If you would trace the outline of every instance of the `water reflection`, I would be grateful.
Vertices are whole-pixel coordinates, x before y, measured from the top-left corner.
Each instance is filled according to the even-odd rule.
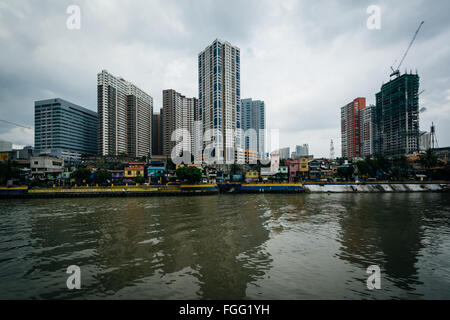
[[[169,286],[183,277],[191,277],[185,285],[196,287],[195,292],[189,292],[199,298],[212,299],[245,298],[247,283],[263,275],[270,266],[271,258],[262,245],[268,240],[269,232],[264,226],[257,202],[243,200],[240,206],[241,211],[236,212],[228,197],[197,197],[187,198],[163,198],[109,199],[106,204],[104,199],[73,200],[58,209],[58,201],[47,200],[47,206],[53,210],[43,214],[38,205],[36,220],[32,224],[31,238],[40,240],[35,244],[31,259],[44,262],[32,267],[25,276],[37,268],[44,274],[62,274],[61,283],[65,284],[63,270],[68,266],[74,264],[82,267],[83,281],[83,290],[76,292],[62,290],[41,294],[41,298],[85,297],[86,292],[93,297],[122,296],[124,288],[128,298],[171,298],[170,293],[160,289],[161,285]],[[128,287],[141,287],[134,292],[128,292]],[[180,291],[180,298],[191,298]]]
[[[292,299],[315,298],[381,298],[427,296],[441,298],[450,296],[446,289],[450,283],[450,251],[449,198],[442,194],[316,194],[294,195],[232,195],[179,198],[58,199],[2,202],[0,233],[0,298],[74,299],[80,298],[171,299],[242,299],[257,298]],[[379,264],[383,273],[383,291],[369,294],[365,288],[366,268],[371,264]],[[66,287],[66,268],[76,264],[82,268],[82,291],[69,291]]]
[[[430,235],[425,233],[426,207],[434,213],[441,212],[444,206],[442,202],[434,203],[433,198],[441,200],[443,196],[434,194],[407,193],[401,194],[368,194],[350,195],[342,199],[339,203],[342,207],[340,223],[341,229],[340,237],[341,247],[338,257],[364,269],[373,264],[380,265],[384,276],[395,287],[390,289],[397,293],[402,291],[421,296],[425,293],[415,292],[417,287],[423,284],[419,277],[419,268],[418,263],[422,255],[421,251]],[[438,248],[438,243],[435,243],[435,248]]]

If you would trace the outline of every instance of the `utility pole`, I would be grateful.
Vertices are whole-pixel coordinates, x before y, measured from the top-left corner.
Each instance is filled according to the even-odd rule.
[[[431,130],[431,149],[433,150],[438,147],[438,143],[436,135],[436,129],[434,123],[432,123]]]

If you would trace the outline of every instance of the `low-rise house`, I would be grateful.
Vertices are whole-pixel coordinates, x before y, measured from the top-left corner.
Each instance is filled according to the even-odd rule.
[[[279,166],[278,169],[277,173],[288,175],[289,171],[289,170],[288,166]]]
[[[145,175],[145,162],[129,162],[127,166],[125,167],[124,171],[124,175],[126,179],[134,179],[138,176],[140,176],[144,177]]]
[[[57,176],[55,178],[57,181],[59,185],[69,184],[71,180],[71,176],[72,172],[71,172],[66,171],[61,173]]]
[[[231,178],[232,182],[239,182],[243,180],[243,175],[239,174],[233,174]]]
[[[259,178],[259,175],[257,171],[256,171],[250,170],[252,171],[247,171],[245,175],[245,181],[248,183],[257,182]]]
[[[309,158],[305,156],[306,157],[300,157],[296,159],[292,160],[292,159],[285,160],[285,164],[286,164],[289,170],[289,177],[292,179],[296,177],[304,177],[308,174],[309,170]]]
[[[56,157],[45,155],[41,155],[43,156],[31,157],[30,164],[31,174],[33,178],[46,179],[54,179],[58,177],[58,175],[64,172],[64,160]]]
[[[147,168],[147,173],[149,178],[155,177],[159,177],[163,176],[165,171],[166,171],[166,164],[161,161],[159,161],[153,160],[155,161],[151,161]]]
[[[272,171],[272,168],[270,167],[261,167],[260,172],[261,176],[263,177],[267,177],[272,176],[278,173],[276,171]],[[278,166],[277,170],[279,168]]]
[[[109,170],[107,171],[111,173],[112,180],[115,181],[122,181],[124,179],[125,175],[124,171],[122,170]]]
[[[205,180],[209,183],[217,183],[217,169],[213,167],[206,167],[204,171],[203,172],[203,178],[204,182]]]
[[[271,172],[273,172],[278,173],[278,172],[280,165],[280,153],[279,151],[275,151],[270,154],[271,158]]]

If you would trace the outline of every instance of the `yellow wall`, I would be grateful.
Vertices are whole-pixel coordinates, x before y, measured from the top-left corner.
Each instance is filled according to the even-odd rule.
[[[299,158],[299,166],[300,172],[308,172],[309,170],[309,165],[308,167],[309,159],[306,157],[303,157]]]
[[[124,172],[125,177],[128,178],[135,178],[139,175],[143,177],[144,177],[144,170],[133,170],[125,169]]]
[[[7,152],[2,152],[4,153],[0,153],[0,160],[5,160],[6,162],[9,158],[9,153]]]
[[[259,175],[257,171],[248,171],[245,176],[245,178],[258,178]]]

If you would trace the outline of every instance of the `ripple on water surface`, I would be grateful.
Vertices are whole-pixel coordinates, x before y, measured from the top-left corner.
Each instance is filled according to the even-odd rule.
[[[229,195],[193,197],[134,198],[1,200],[0,205],[0,298],[78,299],[87,298],[199,299],[300,299],[323,298],[381,299],[386,298],[450,298],[450,199],[446,194],[428,193],[380,194]],[[82,291],[69,291],[66,287],[66,268],[71,265],[79,265],[82,271]],[[366,289],[366,267],[379,264],[382,272],[382,290],[370,291]]]

